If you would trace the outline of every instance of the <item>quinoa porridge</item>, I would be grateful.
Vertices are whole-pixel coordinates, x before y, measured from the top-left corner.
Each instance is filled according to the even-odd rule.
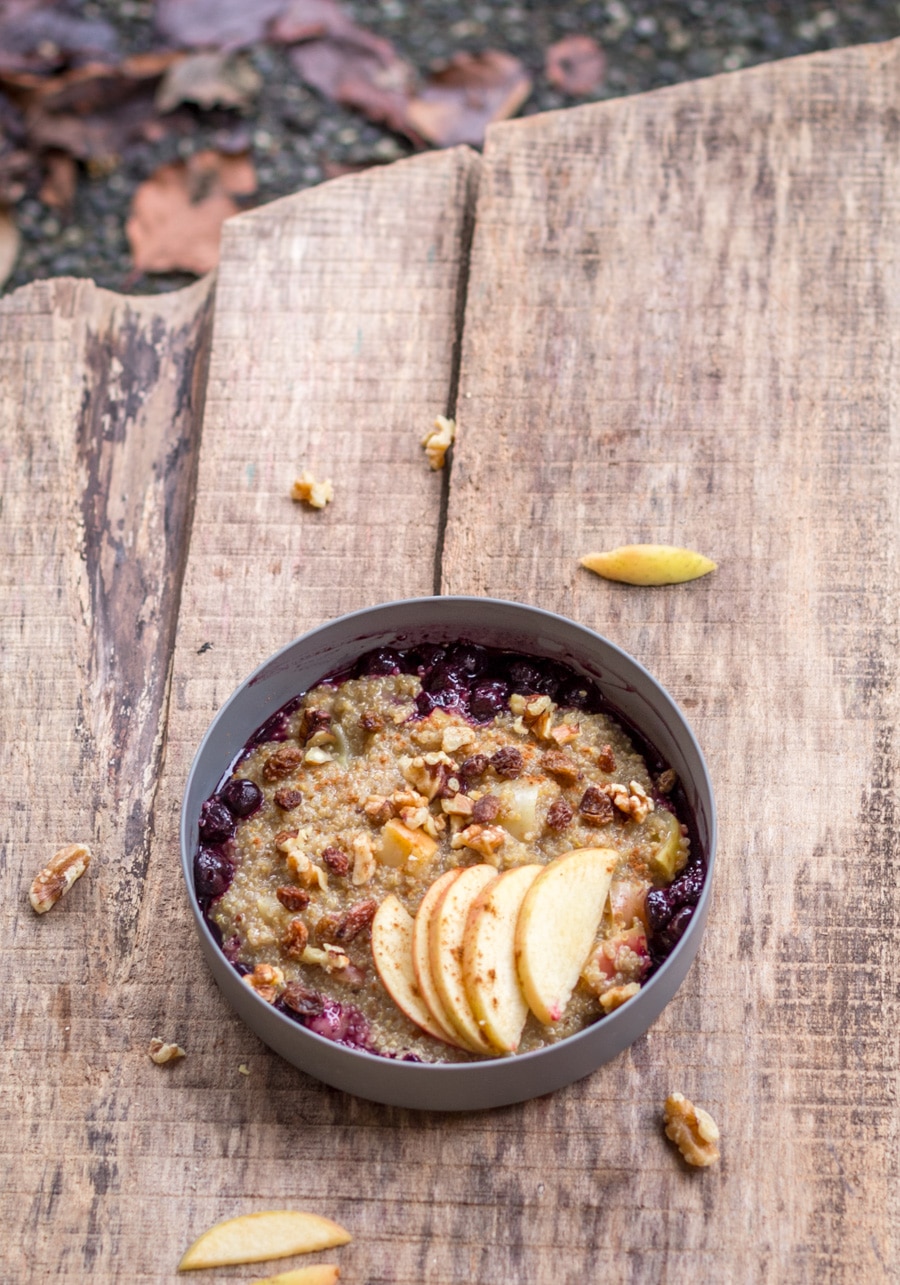
[[[228,959],[260,997],[319,1034],[382,1055],[430,1062],[475,1060],[481,1054],[429,1032],[431,1023],[410,1020],[380,959],[373,959],[372,921],[388,898],[399,922],[412,923],[427,894],[447,872],[479,865],[485,882],[519,866],[535,867],[584,849],[612,850],[612,873],[596,937],[563,1013],[550,1023],[528,1014],[516,1051],[532,1051],[572,1035],[627,1002],[680,939],[698,902],[706,873],[701,857],[691,853],[687,816],[674,775],[628,734],[590,682],[558,663],[460,642],[367,653],[351,671],[329,678],[287,705],[256,733],[217,792],[203,806],[194,865],[197,898]]]

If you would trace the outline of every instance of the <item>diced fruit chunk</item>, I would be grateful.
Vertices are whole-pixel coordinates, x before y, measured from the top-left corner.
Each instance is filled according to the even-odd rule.
[[[331,1248],[349,1242],[352,1238],[345,1229],[329,1219],[310,1213],[286,1210],[246,1214],[218,1223],[193,1242],[180,1261],[178,1270],[183,1271],[262,1261]]]
[[[470,1007],[462,975],[462,955],[463,939],[470,908],[483,887],[498,877],[494,867],[483,864],[463,869],[458,878],[448,885],[431,916],[429,935],[431,973],[445,1011],[460,1039],[475,1052],[490,1054],[493,1050],[481,1029]]]
[[[483,888],[471,907],[464,935],[462,971],[467,997],[477,1023],[495,1050],[504,1053],[516,1052],[529,1011],[517,975],[514,946],[516,926],[523,899],[542,868],[538,865],[525,865],[508,870]]]
[[[496,794],[500,801],[500,808],[497,819],[498,824],[504,827],[513,837],[521,842],[533,841],[538,829],[537,820],[537,806],[540,787],[540,783],[525,777],[513,782],[504,783],[497,787]]]
[[[335,1285],[340,1277],[340,1270],[336,1265],[326,1264],[317,1264],[290,1270],[260,1279],[254,1280],[250,1285]]]
[[[437,843],[433,838],[420,829],[411,829],[396,819],[387,821],[381,832],[381,845],[377,855],[382,864],[392,867],[402,867],[411,862],[418,864],[431,860],[437,850]]]
[[[672,813],[660,807],[650,819],[651,833],[655,833],[659,843],[652,853],[650,858],[655,874],[669,884],[684,862],[686,850],[682,840],[681,827],[677,817]]]
[[[413,936],[414,920],[395,896],[389,895],[380,905],[372,922],[371,939],[373,959],[382,982],[394,1002],[415,1024],[436,1039],[445,1040],[445,1031],[436,1021],[421,995],[417,984],[413,962]]]
[[[543,868],[525,895],[516,925],[515,948],[519,981],[529,1006],[541,1022],[548,1024],[559,1020],[563,1014],[593,945],[602,916],[613,871],[618,861],[618,852],[607,848],[573,849]]]

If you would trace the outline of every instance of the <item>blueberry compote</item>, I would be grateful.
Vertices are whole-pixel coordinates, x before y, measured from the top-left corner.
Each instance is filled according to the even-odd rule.
[[[371,961],[370,932],[373,914],[388,895],[414,916],[428,887],[451,868],[485,862],[497,869],[548,861],[574,848],[609,846],[620,853],[598,942],[562,1021],[551,1031],[530,1017],[519,1051],[543,1047],[604,1016],[630,997],[674,949],[696,910],[707,873],[690,814],[673,773],[604,700],[596,684],[560,662],[462,641],[377,648],[284,705],[248,740],[233,769],[201,808],[194,874],[197,899],[224,954],[260,996],[297,1022],[333,1041],[390,1057],[428,1061],[469,1060],[476,1057],[415,1030],[389,998]]]

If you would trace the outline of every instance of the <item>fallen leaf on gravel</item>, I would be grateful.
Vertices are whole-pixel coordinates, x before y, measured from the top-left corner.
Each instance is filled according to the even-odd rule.
[[[169,68],[157,91],[156,106],[162,112],[169,112],[182,103],[192,102],[206,109],[214,107],[237,108],[247,106],[256,97],[262,86],[262,77],[245,59],[220,52],[202,52],[191,55]]]
[[[604,52],[591,37],[584,35],[572,35],[564,38],[547,49],[545,70],[549,82],[565,93],[574,96],[588,95],[595,91],[603,81],[606,69],[606,58]]]
[[[270,25],[268,34],[271,39],[285,43],[294,43],[326,36],[336,37],[358,33],[362,30],[355,25],[352,20],[335,0],[287,0],[280,13]]]
[[[459,53],[433,75],[407,108],[407,121],[415,131],[439,147],[463,144],[478,146],[483,143],[486,128],[490,123],[512,117],[531,93],[532,83],[524,65],[514,56],[498,50],[487,50],[480,54]]]
[[[0,288],[4,284],[12,271],[18,255],[20,240],[19,232],[10,212],[0,207]]]
[[[135,193],[126,229],[136,269],[145,272],[185,271],[201,275],[218,264],[222,224],[240,209],[234,197],[254,194],[257,185],[255,171],[249,156],[227,156],[211,151],[196,153],[187,161],[161,166]]]
[[[62,11],[60,6],[49,5],[39,0],[12,0],[0,7],[0,69],[5,71],[45,73],[63,66],[100,58],[114,60],[118,55],[118,38],[114,28],[102,19],[87,19]]]
[[[325,97],[360,111],[375,123],[384,123],[388,129],[407,133],[407,106],[415,75],[414,69],[400,57],[389,43],[359,28],[354,28],[350,33],[337,38],[327,37],[298,45],[291,50],[291,61],[303,80]]]
[[[77,166],[72,157],[64,152],[58,151],[49,151],[44,160],[45,168],[44,178],[38,197],[45,205],[65,213],[70,211],[74,200],[77,184]]]
[[[157,0],[155,11],[155,23],[157,30],[176,45],[192,48],[217,48],[232,50],[263,40],[268,23],[285,7],[285,0]]]

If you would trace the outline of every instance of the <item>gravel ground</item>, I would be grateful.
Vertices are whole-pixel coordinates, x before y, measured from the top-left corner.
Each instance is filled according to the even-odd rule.
[[[551,87],[543,73],[546,47],[568,34],[591,34],[606,50],[608,69],[604,84],[591,99],[621,96],[811,51],[889,39],[900,35],[900,3],[824,3],[777,0],[737,3],[726,0],[675,0],[662,4],[646,0],[529,0],[465,3],[457,0],[346,0],[345,8],[359,24],[384,37],[421,72],[461,50],[503,49],[518,56],[533,75],[534,86],[523,115],[592,100],[568,97]],[[179,274],[135,277],[123,228],[136,186],[163,163],[206,147],[248,145],[258,173],[259,204],[323,181],[334,165],[385,163],[411,153],[409,142],[322,98],[303,85],[283,49],[260,43],[245,52],[264,82],[253,107],[243,112],[186,110],[190,127],[154,143],[131,146],[114,173],[94,177],[82,170],[72,215],[64,220],[30,192],[15,209],[23,246],[6,290],[40,277],[63,275],[88,276],[113,289],[144,293],[178,288],[194,278]],[[153,5],[145,0],[98,0],[78,6],[82,16],[105,18],[117,27],[124,53],[157,49],[163,44],[153,27]]]

